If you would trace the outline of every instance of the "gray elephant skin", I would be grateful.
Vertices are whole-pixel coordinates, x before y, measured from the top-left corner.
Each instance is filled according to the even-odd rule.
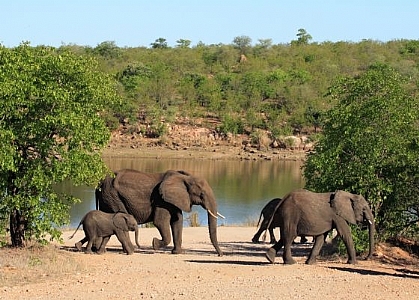
[[[275,209],[281,199],[282,198],[274,198],[265,205],[261,211],[257,225],[259,228],[253,237],[252,240],[253,243],[259,243],[259,240],[262,233],[268,230],[270,235],[270,244],[276,244],[276,239],[274,233],[274,228],[280,227],[280,222],[279,214],[274,214]],[[307,242],[307,238],[303,235],[300,240],[300,243],[304,243]],[[271,217],[272,221],[270,222]],[[269,229],[268,227],[269,224]]]
[[[217,203],[212,189],[206,180],[183,171],[170,170],[163,173],[147,173],[128,169],[124,169],[116,172],[114,177],[107,176],[96,190],[96,197],[98,209],[107,212],[114,212],[121,211],[131,214],[135,217],[138,224],[153,222],[163,239],[153,238],[152,246],[154,250],[166,247],[171,241],[171,234],[173,239],[173,245],[172,254],[182,253],[183,211],[190,212],[193,205],[200,205],[207,211],[209,232],[210,239],[219,256],[223,254],[219,246],[217,238]]]
[[[305,235],[314,237],[314,244],[308,259],[306,261],[307,264],[314,264],[324,242],[325,236],[330,230],[335,228],[342,239],[346,247],[348,255],[348,263],[356,264],[357,262],[355,250],[350,228],[348,223],[355,224],[359,224],[368,223],[369,233],[369,253],[367,259],[372,256],[374,248],[374,236],[375,226],[373,214],[367,202],[363,196],[342,191],[331,192],[327,193],[315,193],[304,189],[300,189],[290,193],[279,202],[274,213],[280,215],[280,240],[266,252],[266,257],[270,263],[274,263],[277,252],[284,246],[283,257],[284,264],[292,264],[296,261],[292,258],[291,251],[291,244],[297,235]]]
[[[85,233],[85,237],[74,245],[80,251],[83,243],[88,242],[86,248],[86,253],[90,254],[93,253],[92,246],[96,246],[98,255],[106,252],[106,245],[112,235],[115,234],[122,246],[125,252],[130,255],[134,253],[134,247],[130,239],[128,231],[135,231],[135,240],[137,247],[139,247],[138,236],[138,226],[135,218],[131,215],[122,212],[112,213],[107,213],[96,210],[91,210],[82,219],[72,236],[69,237],[69,239],[73,238],[80,226],[83,225],[83,229]]]

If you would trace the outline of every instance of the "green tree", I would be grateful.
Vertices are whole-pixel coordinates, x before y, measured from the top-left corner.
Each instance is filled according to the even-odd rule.
[[[0,180],[0,219],[10,218],[10,229],[13,246],[24,246],[24,240],[30,238],[45,242],[48,235],[52,239],[59,239],[61,234],[59,227],[69,222],[69,206],[78,200],[71,196],[57,192],[54,186],[58,183],[70,180],[76,185],[84,184],[95,185],[107,171],[99,150],[107,144],[110,134],[101,115],[108,104],[117,100],[114,82],[110,77],[97,70],[97,63],[94,59],[84,56],[77,56],[65,50],[59,51],[50,47],[32,47],[26,43],[11,49],[0,47]],[[5,223],[0,221],[0,232],[5,232]]]
[[[247,53],[251,46],[252,40],[250,37],[246,36],[238,36],[233,39],[234,48],[238,49],[240,52],[240,54],[247,54]]]
[[[256,48],[268,49],[272,47],[273,41],[272,43],[272,39],[258,39],[258,43],[256,44]]]
[[[161,38],[161,37],[157,39],[156,38],[155,42],[150,44],[153,49],[164,49],[168,48],[168,46],[167,42],[165,38]]]
[[[302,45],[307,45],[312,40],[312,36],[310,34],[309,35],[305,29],[299,29],[297,35],[297,40],[295,40],[291,41],[291,44]]]
[[[189,48],[191,44],[191,41],[186,39],[180,39],[176,41],[177,45],[175,46],[178,48]]]
[[[342,79],[330,89],[329,95],[339,103],[327,113],[323,129],[323,133],[313,153],[309,155],[304,167],[304,175],[308,188],[320,192],[341,189],[364,195],[371,205],[376,217],[377,228],[381,239],[403,233],[410,234],[418,230],[419,208],[418,178],[419,170],[419,119],[418,100],[409,94],[405,78],[389,66],[376,63],[356,77]]]
[[[110,59],[114,59],[120,57],[121,53],[121,51],[114,41],[106,41],[99,44],[93,49],[93,53],[104,57]]]

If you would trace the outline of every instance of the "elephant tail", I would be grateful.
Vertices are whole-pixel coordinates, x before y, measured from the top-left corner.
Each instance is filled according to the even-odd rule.
[[[259,219],[257,223],[257,227],[259,227],[262,217],[262,211],[259,217]]]
[[[74,232],[68,239],[72,239],[78,230],[81,225],[83,220],[79,223],[79,224],[75,231]]]

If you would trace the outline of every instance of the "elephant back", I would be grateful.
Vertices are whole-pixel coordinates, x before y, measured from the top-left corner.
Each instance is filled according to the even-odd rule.
[[[121,211],[133,215],[139,223],[144,223],[152,221],[153,209],[153,199],[155,191],[163,176],[163,174],[157,173],[146,173],[134,170],[125,169],[115,173],[116,175],[111,187],[113,195],[109,199],[116,199],[117,204],[113,204],[113,209],[117,208]]]

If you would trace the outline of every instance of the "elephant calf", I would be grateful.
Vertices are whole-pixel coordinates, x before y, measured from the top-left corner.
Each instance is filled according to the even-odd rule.
[[[80,250],[83,243],[87,241],[86,252],[87,253],[91,254],[93,243],[99,243],[96,246],[98,255],[106,252],[106,245],[112,235],[115,234],[122,245],[125,252],[129,255],[134,253],[134,247],[129,237],[128,231],[135,231],[135,241],[137,246],[139,247],[138,236],[138,227],[137,222],[133,216],[129,214],[119,212],[115,213],[107,213],[96,210],[92,210],[85,215],[80,222],[73,235],[68,238],[72,239],[79,228],[83,223],[83,229],[85,233],[85,237],[74,245]]]
[[[274,228],[280,227],[280,214],[275,214],[274,216],[275,209],[281,199],[282,198],[274,198],[267,203],[263,208],[260,214],[259,220],[258,221],[257,226],[261,225],[258,230],[253,237],[252,240],[253,243],[258,243],[261,235],[264,231],[268,230],[270,235],[270,244],[276,244],[276,239],[274,233]],[[307,238],[303,235],[302,235],[299,243],[307,243]],[[263,216],[263,221],[262,219]]]

